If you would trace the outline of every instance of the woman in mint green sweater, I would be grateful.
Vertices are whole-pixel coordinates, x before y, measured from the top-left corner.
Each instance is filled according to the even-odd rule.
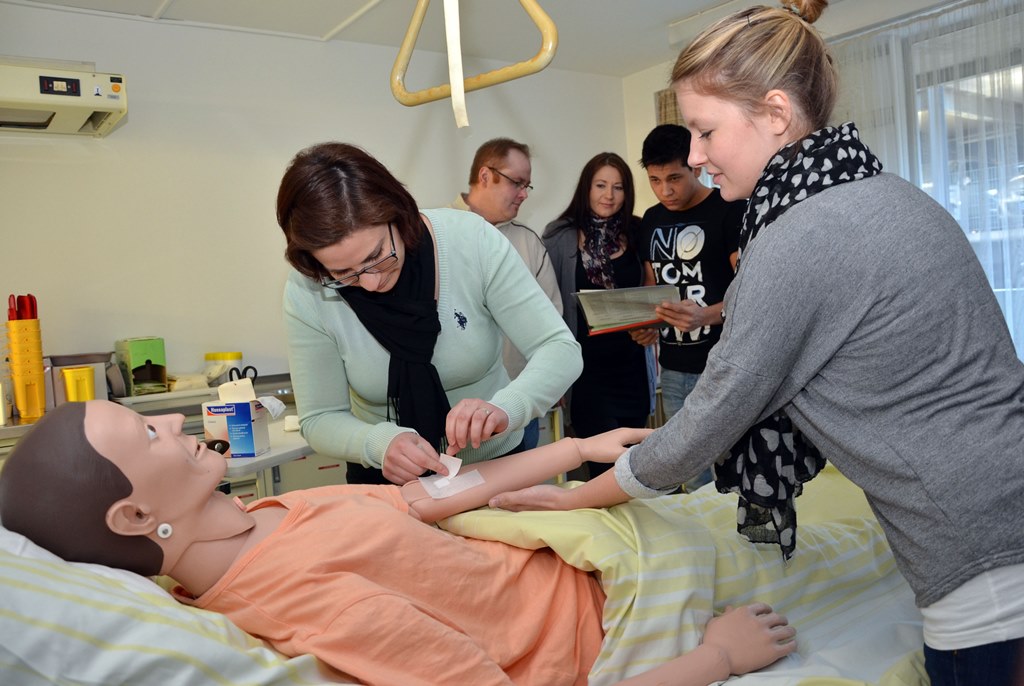
[[[287,240],[286,257],[295,269],[285,286],[284,313],[289,342],[290,369],[303,435],[316,452],[349,461],[349,483],[404,483],[430,470],[448,473],[439,460],[440,452],[456,453],[465,462],[477,462],[513,452],[521,442],[523,426],[552,407],[582,371],[580,347],[509,242],[474,213],[443,209],[421,211],[403,185],[379,162],[357,146],[327,142],[301,151],[288,167],[279,189],[277,215]],[[503,334],[527,357],[528,364],[516,381],[510,381],[502,363]]]

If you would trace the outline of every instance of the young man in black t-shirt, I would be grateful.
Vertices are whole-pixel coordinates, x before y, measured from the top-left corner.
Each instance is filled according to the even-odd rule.
[[[645,264],[646,285],[669,284],[678,286],[681,298],[680,303],[665,303],[659,312],[668,324],[660,329],[640,329],[632,335],[638,343],[648,345],[660,339],[660,354],[662,401],[666,418],[677,412],[703,372],[709,350],[719,339],[722,322],[722,300],[733,277],[737,258],[739,233],[746,202],[724,202],[718,190],[703,186],[699,180],[700,170],[687,167],[691,134],[682,126],[667,124],[654,128],[644,141],[641,161],[659,203],[646,211],[642,219],[639,252]],[[686,484],[688,491],[711,480],[710,471]]]

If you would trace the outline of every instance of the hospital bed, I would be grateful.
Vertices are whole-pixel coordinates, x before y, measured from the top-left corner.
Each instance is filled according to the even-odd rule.
[[[606,510],[586,510],[573,513],[506,513],[482,510],[453,517],[442,524],[452,531],[529,547],[550,546],[573,565],[600,573],[608,599],[605,610],[606,641],[589,681],[595,686],[612,683],[696,646],[705,620],[726,604],[768,601],[798,628],[799,651],[767,669],[728,681],[739,686],[850,685],[923,686],[921,615],[860,492],[830,467],[809,484],[798,502],[799,542],[793,560],[784,564],[776,547],[745,544],[735,532],[735,499],[706,487],[693,494],[633,502]],[[61,683],[88,684],[234,685],[275,686],[325,683],[312,656],[283,657],[216,614],[180,605],[150,579],[100,566],[65,563],[16,534],[0,529],[0,683],[10,686]]]

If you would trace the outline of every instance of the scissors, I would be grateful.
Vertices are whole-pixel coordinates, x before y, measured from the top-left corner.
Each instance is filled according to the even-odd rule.
[[[245,378],[249,378],[254,384],[257,379],[258,375],[257,369],[251,365],[247,365],[242,368],[232,367],[228,372],[228,377],[229,381],[239,381]]]

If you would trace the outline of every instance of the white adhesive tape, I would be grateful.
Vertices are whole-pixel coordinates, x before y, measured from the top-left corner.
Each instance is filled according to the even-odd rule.
[[[484,479],[477,469],[463,474],[448,477],[437,475],[426,477],[418,477],[427,493],[434,499],[441,499],[446,498],[484,483]]]
[[[276,419],[283,415],[286,408],[285,404],[277,398],[272,396],[268,396],[257,398],[257,399],[267,410],[273,419]]]

